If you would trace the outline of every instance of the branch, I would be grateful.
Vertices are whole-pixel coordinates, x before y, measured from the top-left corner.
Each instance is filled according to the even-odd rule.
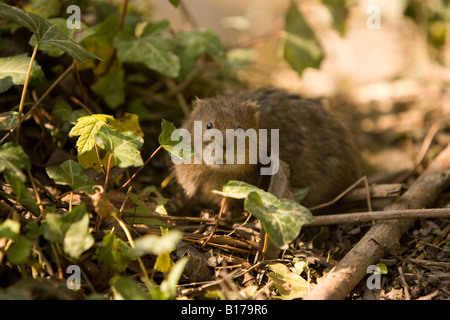
[[[367,266],[377,263],[387,252],[395,250],[401,237],[414,223],[415,219],[403,219],[399,220],[380,221],[375,224],[352,250],[331,270],[305,299],[308,300],[335,300],[344,299],[351,291],[366,275]],[[426,171],[414,182],[406,193],[396,202],[392,205],[387,207],[385,211],[410,209],[415,208],[422,208],[432,204],[444,189],[448,182],[450,173],[450,144],[433,161]]]

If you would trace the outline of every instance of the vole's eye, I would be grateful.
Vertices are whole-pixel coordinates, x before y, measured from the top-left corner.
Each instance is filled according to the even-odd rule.
[[[214,128],[213,127],[213,126],[212,122],[209,122],[206,127],[208,129]]]

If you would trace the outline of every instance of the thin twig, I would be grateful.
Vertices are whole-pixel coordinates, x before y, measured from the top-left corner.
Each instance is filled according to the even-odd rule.
[[[367,200],[369,211],[371,211],[372,207],[370,197],[370,192],[368,184],[367,176],[363,176],[350,186],[342,192],[332,200],[328,202],[309,208],[309,210],[313,211],[318,209],[332,205],[338,201],[347,194],[354,189],[358,185],[362,182],[364,181],[367,192]]]
[[[17,131],[16,133],[18,138],[20,134],[20,127],[22,119],[23,108],[30,77],[32,68],[39,45],[38,41],[35,46],[31,57],[26,76],[23,88],[20,102],[18,111],[17,126]]]
[[[139,168],[133,175],[120,189],[122,189],[129,185],[143,169],[150,161],[162,147],[161,144],[151,155],[145,162],[144,165]]]
[[[209,235],[206,240],[205,240],[201,246],[201,248],[204,248],[208,242],[213,236],[218,227],[224,211],[226,204],[226,198],[225,196],[222,200],[220,209],[215,226],[214,227],[211,231]]]
[[[349,213],[329,215],[315,216],[313,222],[303,225],[306,226],[317,226],[338,224],[347,223],[355,223],[378,220],[403,219],[432,218],[446,218],[450,217],[450,208],[443,208],[441,209],[425,209],[391,210],[379,211],[365,212]]]

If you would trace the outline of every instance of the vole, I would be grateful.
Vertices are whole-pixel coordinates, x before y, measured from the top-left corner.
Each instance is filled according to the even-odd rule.
[[[203,205],[210,208],[216,208],[221,204],[222,196],[211,193],[211,189],[222,190],[222,186],[231,180],[239,180],[261,187],[265,178],[271,177],[262,175],[261,168],[270,166],[275,167],[276,162],[261,164],[259,157],[256,163],[250,161],[249,153],[254,151],[248,138],[245,145],[245,160],[242,164],[237,163],[236,151],[234,158],[227,157],[226,149],[230,147],[229,140],[223,143],[223,154],[217,149],[211,152],[211,143],[217,143],[217,135],[208,142],[214,129],[220,131],[225,140],[227,129],[247,131],[252,128],[257,132],[258,138],[252,142],[258,144],[257,151],[265,147],[268,154],[278,153],[279,159],[287,163],[290,170],[290,187],[309,187],[309,192],[302,204],[308,207],[316,205],[330,200],[360,178],[361,172],[358,152],[351,135],[341,122],[316,99],[306,99],[283,90],[265,88],[241,93],[226,94],[194,101],[194,108],[189,117],[183,124],[182,128],[187,129],[191,137],[191,142],[198,155],[203,153],[202,159],[198,158],[189,164],[181,163],[173,166],[177,180],[193,203]],[[267,146],[259,140],[267,133]],[[272,146],[278,142],[278,150]]]

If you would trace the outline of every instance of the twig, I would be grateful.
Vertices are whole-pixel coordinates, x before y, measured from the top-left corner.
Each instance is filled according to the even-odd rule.
[[[305,299],[308,300],[321,300],[328,299],[333,300],[344,299],[350,292],[366,275],[367,266],[375,264],[384,256],[385,252],[393,251],[400,238],[414,223],[415,219],[400,219],[402,220],[381,221],[377,222],[364,236],[359,242],[322,280]],[[407,192],[395,203],[387,208],[387,210],[401,210],[413,208],[422,208],[427,206],[434,202],[447,185],[450,171],[450,145],[448,145],[431,164],[423,174],[412,184]]]
[[[214,227],[211,231],[209,235],[206,240],[202,243],[201,248],[204,248],[208,242],[213,236],[218,227],[224,211],[226,204],[226,198],[225,196],[222,200],[220,210],[218,214],[218,215],[215,226]]]
[[[404,277],[402,267],[400,266],[399,265],[398,270],[401,282],[404,290],[405,300],[410,300],[410,297],[409,288]]]
[[[348,213],[329,215],[315,216],[313,222],[303,225],[306,226],[315,226],[330,225],[346,223],[355,223],[378,220],[401,219],[436,218],[450,218],[450,208],[445,208],[441,209],[416,209],[394,210],[377,211],[367,212]]]
[[[39,45],[38,41],[35,46],[31,57],[26,76],[23,88],[20,102],[18,111],[17,126],[17,132],[16,132],[18,140],[18,138],[20,134],[20,127],[22,119],[23,108],[30,77],[32,68]]]
[[[369,211],[372,211],[372,208],[370,196],[370,192],[367,177],[363,176],[350,186],[342,192],[332,200],[328,202],[309,208],[309,210],[313,211],[318,209],[332,205],[338,201],[351,191],[358,185],[362,182],[364,182],[366,189],[367,203]]]
[[[136,177],[150,161],[162,147],[161,144],[151,155],[145,162],[133,175],[125,184],[124,183],[120,189],[122,189],[129,185],[130,184],[132,180],[136,178]]]
[[[135,245],[128,228],[127,227],[123,221],[114,214],[112,214],[112,216],[119,224],[125,233],[130,245],[134,250],[135,246]],[[151,293],[151,289],[149,285],[150,283],[148,273],[142,260],[140,257],[137,257],[138,262],[142,271],[144,275],[145,280],[147,280],[143,282],[147,285],[148,292]]]
[[[177,89],[177,87],[175,83],[172,79],[168,78],[165,78],[164,80],[167,86],[173,95],[174,95],[178,102],[186,118],[187,117],[188,117],[190,113],[188,105],[184,97],[181,92]]]
[[[93,114],[93,113],[86,104],[80,101],[80,100],[73,96],[71,96],[70,99],[74,102],[79,105],[84,109],[91,115]]]
[[[48,95],[59,83],[63,79],[70,73],[74,67],[74,63],[72,63],[66,71],[57,78],[53,83],[44,93],[35,103],[27,113],[26,113],[21,122],[23,122],[23,119],[27,119],[34,110]],[[0,141],[0,145],[4,142],[11,133],[14,132],[15,128],[10,129],[8,132]]]
[[[448,262],[432,261],[420,259],[410,258],[407,259],[413,263],[426,266],[432,266],[441,267],[446,269],[450,269],[450,263]]]

